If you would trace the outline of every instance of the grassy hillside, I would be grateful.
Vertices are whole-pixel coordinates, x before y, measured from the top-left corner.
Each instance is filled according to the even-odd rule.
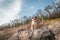
[[[7,39],[12,36],[15,32],[19,30],[26,30],[26,29],[30,29],[30,23],[22,26],[19,26],[19,27],[13,27],[13,28],[11,27],[11,28],[5,28],[6,29],[0,30],[0,40],[4,40]],[[39,28],[42,28],[42,27],[48,27],[51,28],[52,27],[53,29],[57,27],[58,28],[57,26],[60,26],[59,22],[60,23],[60,18],[57,18],[57,19],[48,19],[48,20],[44,20],[44,21],[42,21],[41,23],[39,23],[40,25]],[[54,26],[54,25],[56,25]],[[53,26],[53,27],[52,26]],[[56,26],[56,27],[55,27]]]

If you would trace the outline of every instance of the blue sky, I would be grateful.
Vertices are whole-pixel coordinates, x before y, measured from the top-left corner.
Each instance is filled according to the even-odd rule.
[[[23,0],[22,9],[20,15],[21,16],[26,16],[24,15],[29,16],[30,16],[36,13],[38,11],[36,10],[42,9],[42,10],[48,5],[52,4],[52,3],[56,1],[54,0]]]
[[[36,10],[42,9],[43,10],[46,6],[51,4],[57,0],[0,0],[0,25],[6,23],[10,22],[12,20],[19,18],[23,16],[30,16],[36,13],[38,11]]]

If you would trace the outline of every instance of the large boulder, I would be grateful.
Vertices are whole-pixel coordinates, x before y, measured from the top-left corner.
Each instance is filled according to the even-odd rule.
[[[52,30],[55,35],[56,40],[60,40],[60,21],[55,21],[57,22],[52,21],[51,22],[48,26],[48,28]]]
[[[40,38],[40,40],[55,40],[55,35],[53,34],[51,30],[48,30],[44,31]]]

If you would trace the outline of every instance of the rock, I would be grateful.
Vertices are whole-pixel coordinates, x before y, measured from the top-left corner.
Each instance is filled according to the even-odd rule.
[[[29,30],[17,31],[16,34],[15,32],[13,36],[12,34],[12,37],[7,40],[44,40],[48,39],[55,40],[54,34],[48,29],[43,29],[45,30],[41,29],[37,29],[33,31]],[[47,37],[48,37],[48,38],[47,39]]]
[[[45,31],[44,31],[40,38],[40,40],[55,40],[55,37],[51,30],[47,30]]]
[[[59,33],[60,35],[59,31],[60,33],[60,22],[54,22],[56,23],[52,22],[48,25],[48,28],[52,30],[54,33],[55,34]]]

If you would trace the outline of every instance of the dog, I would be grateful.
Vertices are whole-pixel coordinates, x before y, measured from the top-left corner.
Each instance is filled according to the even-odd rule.
[[[36,29],[37,29],[38,25],[38,19],[37,21],[38,18],[37,17],[33,17],[32,20],[31,25],[31,29],[32,31]]]

